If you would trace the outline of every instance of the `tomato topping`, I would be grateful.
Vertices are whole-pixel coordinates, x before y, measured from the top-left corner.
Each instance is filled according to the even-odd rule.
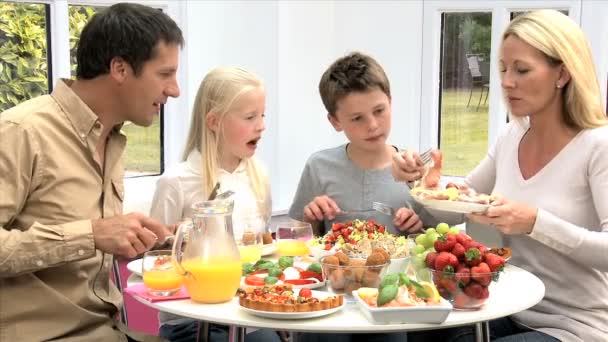
[[[320,273],[315,272],[311,271],[303,271],[301,272],[300,273],[300,277],[301,279],[314,278],[322,282],[323,280],[322,274]]]
[[[302,297],[307,298],[311,298],[312,296],[312,291],[308,288],[302,288],[299,292],[299,296]]]
[[[265,282],[263,278],[258,277],[254,275],[250,275],[244,278],[246,279],[244,280],[245,284],[252,286],[264,286]]]

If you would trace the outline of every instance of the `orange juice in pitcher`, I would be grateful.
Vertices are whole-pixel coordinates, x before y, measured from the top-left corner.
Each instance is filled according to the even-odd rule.
[[[242,274],[242,265],[240,261],[228,261],[220,256],[206,261],[200,260],[189,260],[182,263],[184,269],[188,271],[188,275],[184,277],[184,284],[188,293],[193,301],[205,303],[219,303],[228,301],[234,296],[239,286]]]
[[[229,199],[198,202],[193,206],[194,211],[192,223],[186,223],[179,226],[173,246],[173,259],[177,269],[183,276],[184,285],[192,300],[201,303],[219,303],[229,301],[235,296],[241,280],[242,268],[241,260],[233,234],[232,227],[232,217],[233,201]],[[183,242],[187,231],[188,241]]]

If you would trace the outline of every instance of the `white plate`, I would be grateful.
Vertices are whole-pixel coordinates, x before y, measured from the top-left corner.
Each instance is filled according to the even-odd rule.
[[[422,199],[416,196],[412,196],[417,202],[428,208],[444,211],[459,213],[482,213],[486,211],[491,205],[483,204],[466,202],[458,201],[442,200]]]
[[[303,319],[323,316],[331,314],[340,310],[347,304],[344,300],[342,305],[335,308],[325,310],[305,312],[275,312],[256,310],[244,307],[239,305],[241,309],[253,315],[267,318],[278,319]],[[328,292],[322,291],[317,291],[313,290],[312,293],[313,297],[323,299],[330,296],[335,295]],[[294,291],[297,296],[298,290]],[[238,300],[237,303],[238,306]]]
[[[294,289],[306,288],[313,289],[319,288],[324,286],[325,285],[325,281],[324,281],[312,284],[300,285],[292,285]],[[293,266],[306,270],[311,263],[309,262],[299,261],[295,261]],[[241,282],[241,286],[251,286],[244,283],[244,281],[245,277],[242,277]],[[265,278],[265,275],[261,274],[262,275],[258,275],[261,279]],[[283,282],[279,280],[280,281],[276,283],[278,284],[283,284]]]
[[[277,250],[276,242],[271,243],[273,244],[269,244],[263,245],[262,250],[262,256],[265,256],[269,255],[274,254]]]
[[[314,289],[322,287],[326,284],[325,283],[323,280],[323,282],[313,283],[314,284],[296,285],[292,285],[294,289],[298,289],[305,288]],[[242,277],[241,282],[241,286],[245,287],[247,286],[251,286],[253,285],[249,285],[244,282],[245,277]],[[279,285],[284,284],[283,282],[279,280],[276,284]],[[262,278],[263,280],[263,277],[259,277]]]
[[[140,276],[142,275],[142,259],[137,259],[132,261],[127,264],[127,269],[133,273],[134,273]]]
[[[371,307],[360,298],[357,291],[353,291],[353,295],[356,299],[357,305],[365,317],[373,324],[391,324],[414,323],[429,323],[438,324],[444,321],[452,310],[452,306],[449,302],[442,298],[441,305],[433,306],[420,306],[398,307],[377,308]]]

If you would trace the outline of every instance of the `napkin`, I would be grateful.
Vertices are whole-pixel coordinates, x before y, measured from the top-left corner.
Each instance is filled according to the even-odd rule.
[[[173,295],[169,296],[154,296],[148,293],[146,286],[143,284],[136,284],[128,287],[124,289],[125,292],[135,296],[137,296],[146,300],[153,303],[156,302],[174,300],[189,299],[190,297],[186,291],[184,287],[183,287],[177,292]]]

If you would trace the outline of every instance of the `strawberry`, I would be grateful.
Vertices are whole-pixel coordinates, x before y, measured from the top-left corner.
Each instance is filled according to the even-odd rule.
[[[494,272],[499,272],[503,270],[505,262],[503,258],[502,257],[495,254],[489,253],[485,255],[485,261],[488,265],[491,271]]]
[[[482,299],[486,299],[489,298],[489,291],[488,287],[482,287]]]
[[[459,293],[454,297],[453,302],[454,309],[455,308],[466,308],[469,304],[470,300],[468,296],[464,293]]]
[[[325,250],[331,250],[332,248],[332,244],[328,243],[326,244],[325,245]]]
[[[457,284],[455,280],[453,278],[445,277],[441,279],[440,280],[438,284],[445,289],[448,293],[453,294],[460,290],[459,289]]]
[[[440,271],[446,272],[453,271],[458,265],[458,259],[452,254],[448,252],[440,252],[437,256],[435,260],[435,270]],[[446,268],[449,267],[451,268]]]
[[[464,260],[465,254],[465,249],[463,245],[459,243],[456,243],[452,249],[451,252],[453,254],[460,260]]]
[[[482,260],[481,259],[481,254],[479,250],[477,248],[473,247],[474,248],[469,248],[465,253],[465,261],[468,266],[476,266],[480,264]]]
[[[459,265],[456,270],[456,274],[455,275],[456,281],[463,284],[464,285],[468,284],[470,282],[471,274],[471,270],[467,267],[463,265]]]
[[[454,235],[450,234],[440,235],[439,238],[434,242],[434,247],[437,252],[441,252],[443,251],[447,252],[451,251],[455,244],[456,243],[456,239]]]
[[[484,245],[480,243],[479,242],[477,248],[479,249],[482,256],[485,256],[488,252],[488,248]]]
[[[489,267],[486,263],[482,262],[477,266],[472,267],[471,270],[471,275],[472,279],[476,281],[482,285],[487,286],[489,285],[492,279],[491,278],[491,271]]]
[[[426,257],[425,260],[427,267],[432,268],[434,267],[436,258],[438,255],[438,253],[436,252],[429,252]]]
[[[471,283],[464,288],[464,293],[469,297],[473,299],[482,299],[483,297],[483,286],[477,283]]]
[[[464,246],[465,245],[465,241],[471,241],[472,239],[471,237],[464,233],[460,233],[455,236],[457,242]]]

